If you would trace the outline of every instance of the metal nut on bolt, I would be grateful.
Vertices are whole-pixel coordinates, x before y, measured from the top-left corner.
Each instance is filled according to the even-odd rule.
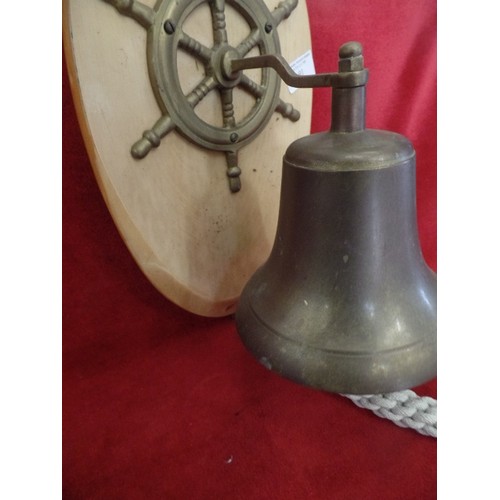
[[[364,58],[362,54],[362,45],[358,42],[346,42],[339,50],[339,72],[345,72],[360,71],[364,69]]]

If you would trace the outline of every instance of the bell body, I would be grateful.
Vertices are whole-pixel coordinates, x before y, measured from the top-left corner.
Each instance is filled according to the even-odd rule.
[[[238,331],[245,345],[265,366],[297,382],[333,392],[363,394],[397,391],[418,385],[434,377],[436,373],[436,276],[426,265],[422,256],[417,231],[415,187],[415,152],[410,142],[401,135],[362,128],[349,133],[332,131],[313,135],[294,142],[284,156],[280,209],[276,239],[269,259],[252,278],[243,291],[236,317]]]

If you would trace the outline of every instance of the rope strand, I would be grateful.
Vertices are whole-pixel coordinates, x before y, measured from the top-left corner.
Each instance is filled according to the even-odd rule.
[[[373,411],[378,417],[389,419],[397,425],[401,427],[410,428],[424,435],[437,438],[437,401],[430,397],[425,396],[421,397],[411,390],[407,390],[398,392],[372,395],[354,395],[344,394],[342,395],[350,399],[359,407]]]

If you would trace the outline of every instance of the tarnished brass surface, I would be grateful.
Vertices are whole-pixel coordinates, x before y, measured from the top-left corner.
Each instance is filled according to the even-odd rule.
[[[282,56],[278,54],[271,54],[261,56],[251,57],[243,59],[231,60],[230,65],[232,71],[237,72],[245,69],[269,67],[274,69],[285,83],[296,88],[323,87],[329,87],[340,88],[345,86],[350,87],[365,85],[368,78],[368,72],[362,68],[346,72],[332,73],[324,73],[309,75],[297,75]]]
[[[279,98],[280,81],[277,75],[268,69],[263,69],[261,81],[256,82],[240,72],[233,74],[229,70],[231,60],[244,58],[254,47],[258,47],[261,54],[280,54],[280,47],[277,27],[296,7],[299,0],[283,0],[271,14],[263,0],[159,0],[153,9],[136,0],[103,0],[115,7],[122,14],[132,18],[148,30],[147,52],[149,73],[154,93],[162,114],[158,121],[131,147],[131,154],[137,159],[142,159],[154,148],[159,146],[163,137],[175,129],[196,145],[209,149],[224,152],[227,159],[227,174],[231,191],[236,192],[241,189],[238,150],[247,145],[265,128],[275,110],[284,117],[296,122],[301,113]],[[209,48],[182,30],[186,20],[200,5],[207,2],[210,7],[214,43]],[[177,50],[187,52],[205,67],[205,76],[187,95],[182,89],[177,68]],[[226,3],[236,10],[245,20],[250,28],[250,34],[235,47],[231,46],[228,41],[225,11]],[[212,91],[218,91],[221,99],[223,126],[215,126],[200,118],[194,109]],[[240,88],[255,98],[255,107],[238,123],[235,118],[233,99],[233,88]]]
[[[360,44],[351,43],[341,48],[339,70],[346,77],[330,79],[332,83],[349,82],[333,89],[331,130],[297,140],[288,149],[284,156],[280,211],[277,233],[271,256],[245,287],[236,316],[238,331],[244,343],[263,365],[295,381],[332,392],[365,394],[397,391],[418,385],[434,377],[436,373],[436,277],[423,260],[417,233],[415,190],[415,152],[410,142],[403,136],[389,132],[365,129],[365,86],[349,78],[349,72],[363,72]]]

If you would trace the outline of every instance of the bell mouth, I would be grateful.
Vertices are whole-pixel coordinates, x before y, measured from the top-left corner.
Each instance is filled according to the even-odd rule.
[[[257,314],[252,306],[251,299],[254,286],[250,282],[242,296],[236,314],[237,330],[245,346],[262,365],[286,378],[298,383],[329,392],[349,394],[375,394],[399,391],[423,384],[436,376],[436,337],[432,333],[408,345],[371,352],[327,349],[293,339],[269,325]]]

